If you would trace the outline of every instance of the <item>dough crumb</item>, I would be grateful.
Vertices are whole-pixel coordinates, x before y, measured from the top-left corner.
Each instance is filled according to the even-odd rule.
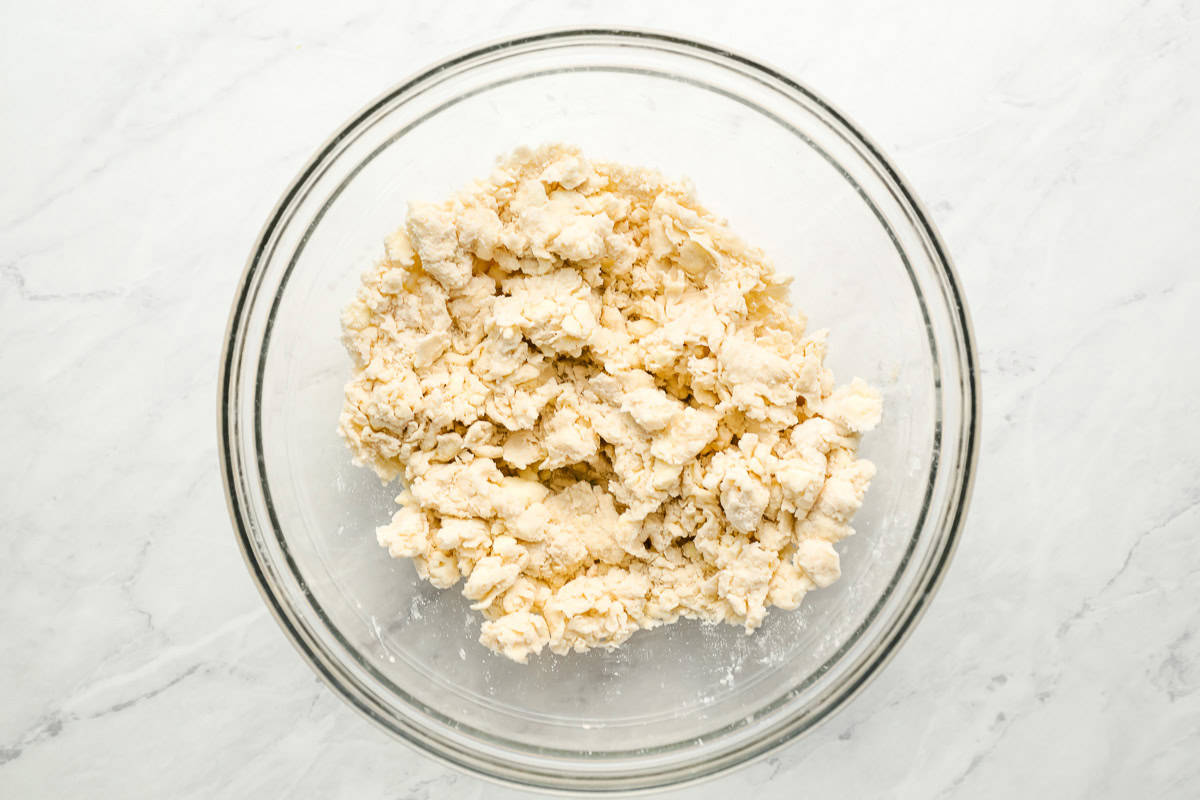
[[[794,610],[809,589],[827,586],[841,575],[834,543],[854,532],[850,525],[875,468],[855,455],[861,435],[880,422],[880,394],[858,378],[838,388],[825,364],[825,331],[806,333],[806,318],[790,309],[786,285],[761,251],[746,244],[696,201],[689,188],[649,170],[586,160],[577,149],[555,145],[514,152],[489,175],[443,203],[412,203],[404,226],[385,239],[385,256],[367,274],[342,319],[345,343],[354,363],[339,427],[359,464],[371,466],[385,482],[403,475],[398,511],[376,534],[393,557],[412,559],[419,575],[440,588],[456,585],[485,618],[479,641],[519,663],[546,648],[558,654],[619,645],[635,632],[687,617],[757,629],[770,605]]]

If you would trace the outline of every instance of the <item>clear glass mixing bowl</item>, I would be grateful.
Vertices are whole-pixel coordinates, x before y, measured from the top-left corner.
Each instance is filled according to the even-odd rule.
[[[560,790],[612,790],[663,786],[710,775],[759,756],[819,723],[863,687],[909,633],[944,574],[962,526],[978,441],[977,374],[967,311],[947,256],[926,214],[896,170],[840,112],[797,82],[742,56],[675,37],[631,31],[571,30],[513,39],[448,60],[387,92],[337,131],[288,188],[257,241],[233,304],[221,374],[219,435],[230,512],[251,573],[286,633],[321,677],[352,706],[389,731],[438,758],[489,777]],[[885,419],[861,449],[879,468],[850,538],[839,545],[844,573],[832,587],[811,593],[797,612],[772,611],[757,634],[687,621],[636,635],[619,650],[557,657],[545,652],[524,667],[492,654],[476,642],[480,618],[456,591],[438,591],[375,544],[374,528],[389,518],[397,488],[354,466],[335,428],[350,363],[339,342],[339,310],[352,297],[363,266],[382,254],[382,238],[402,221],[408,199],[439,199],[490,169],[496,156],[515,147],[553,141],[573,142],[594,158],[648,166],[693,179],[701,200],[794,277],[793,299],[815,328],[831,328],[829,363],[841,382],[860,375],[885,393]]]

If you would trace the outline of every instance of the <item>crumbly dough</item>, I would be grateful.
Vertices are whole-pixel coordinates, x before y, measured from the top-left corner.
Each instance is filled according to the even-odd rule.
[[[788,308],[787,288],[761,252],[743,243],[696,201],[690,188],[648,170],[586,160],[573,148],[550,146],[511,154],[488,177],[441,204],[411,203],[405,226],[386,239],[386,256],[371,270],[342,318],[346,344],[355,364],[339,426],[358,463],[370,465],[384,481],[402,475],[407,485],[393,519],[376,532],[393,557],[412,559],[420,576],[445,589],[457,584],[485,618],[479,641],[518,662],[546,647],[557,654],[620,645],[634,632],[686,617],[758,628],[769,605],[794,610],[808,590],[832,583],[841,574],[834,543],[853,532],[849,524],[875,471],[871,462],[854,457],[860,434],[878,424],[880,395],[858,378],[838,389],[824,363],[826,332],[806,334],[804,318]]]

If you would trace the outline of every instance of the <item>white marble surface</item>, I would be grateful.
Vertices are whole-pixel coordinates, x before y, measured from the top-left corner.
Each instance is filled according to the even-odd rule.
[[[370,97],[434,59],[501,35],[561,24],[640,24],[717,40],[772,62],[833,98],[895,158],[929,206],[955,257],[973,310],[984,376],[984,446],[966,538],[933,608],[893,664],[849,707],[807,739],[685,796],[984,798],[1196,797],[1200,791],[1200,348],[1194,340],[1200,285],[1200,2],[760,3],[523,2],[505,8],[467,4],[222,3],[29,3],[7,6],[0,32],[0,563],[0,797],[518,797],[399,746],[342,705],[296,656],[254,592],[230,533],[215,455],[215,379],[227,307],[253,237],[287,181],[327,134]]]

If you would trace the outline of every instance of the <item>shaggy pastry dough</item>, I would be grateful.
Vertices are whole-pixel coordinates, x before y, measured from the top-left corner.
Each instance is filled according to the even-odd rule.
[[[804,318],[789,310],[786,286],[759,250],[749,247],[696,202],[689,188],[646,170],[586,160],[575,149],[555,146],[515,152],[490,175],[442,204],[411,204],[405,227],[386,240],[386,257],[369,271],[343,318],[346,344],[355,364],[339,426],[360,464],[371,465],[384,481],[403,474],[408,487],[396,498],[401,507],[377,535],[393,557],[412,559],[421,577],[444,589],[464,580],[462,592],[484,616],[480,642],[518,662],[548,646],[556,654],[620,645],[636,630],[690,617],[757,628],[770,605],[793,610],[810,588],[827,586],[841,574],[833,543],[846,536],[875,467],[854,457],[860,434],[878,424],[880,395],[859,379],[837,389],[824,363],[825,331],[806,335]]]

